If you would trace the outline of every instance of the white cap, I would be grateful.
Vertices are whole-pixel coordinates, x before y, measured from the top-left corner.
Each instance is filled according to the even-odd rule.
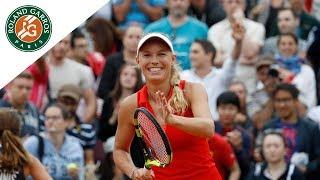
[[[173,46],[171,42],[168,37],[160,33],[154,32],[152,33],[150,33],[141,38],[138,44],[137,51],[137,56],[138,54],[138,53],[143,44],[148,40],[152,38],[158,38],[164,41],[169,47],[172,53],[174,53]]]

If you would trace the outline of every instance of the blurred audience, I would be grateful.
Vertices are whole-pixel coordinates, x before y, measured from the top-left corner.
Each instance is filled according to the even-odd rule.
[[[66,109],[62,105],[56,104],[52,104],[44,111],[45,117],[45,132],[37,136],[32,136],[27,139],[24,143],[24,147],[34,156],[38,158],[46,168],[48,172],[53,179],[75,179],[84,180],[84,163],[83,150],[78,140],[66,134],[69,122],[69,115]]]
[[[180,65],[183,70],[190,69],[189,49],[192,43],[196,39],[206,39],[207,37],[208,28],[207,25],[199,21],[198,20],[187,15],[188,8],[190,7],[190,0],[168,0],[168,8],[169,12],[168,16],[164,17],[161,19],[148,25],[145,30],[145,33],[156,32],[164,33],[171,39],[175,53],[177,57],[178,64]]]
[[[112,0],[112,6],[115,18],[118,25],[120,29],[125,29],[133,23],[137,23],[141,25],[143,27],[147,26],[148,24],[161,18],[163,14],[163,9],[166,4],[166,0],[139,0],[135,1],[131,0]]]
[[[301,172],[306,175],[307,179],[319,179],[320,177],[319,156],[320,158],[320,135],[319,126],[312,121],[303,117],[299,116],[297,108],[298,101],[299,91],[294,85],[286,84],[278,84],[273,93],[275,111],[277,112],[278,116],[271,121],[265,125],[264,129],[281,129],[287,145],[287,149],[285,158],[287,162],[291,162],[296,165]]]
[[[22,119],[20,136],[24,139],[32,135],[37,135],[40,131],[40,127],[42,123],[43,118],[39,117],[41,116],[38,110],[34,104],[29,101],[29,99],[33,85],[34,80],[31,74],[27,72],[23,72],[20,74],[7,85],[6,90],[6,94],[4,98],[0,100],[0,107],[11,108],[16,109],[19,114],[21,115]]]

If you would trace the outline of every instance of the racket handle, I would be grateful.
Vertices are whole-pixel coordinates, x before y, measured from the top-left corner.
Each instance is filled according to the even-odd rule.
[[[161,165],[160,161],[156,160],[153,160],[147,159],[145,163],[145,168],[149,170],[150,170],[152,166],[161,167]]]

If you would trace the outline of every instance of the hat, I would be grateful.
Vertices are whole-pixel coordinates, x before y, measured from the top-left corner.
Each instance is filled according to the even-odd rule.
[[[59,91],[58,93],[58,97],[69,97],[77,101],[79,101],[82,96],[82,89],[79,87],[75,85],[71,84],[67,84],[67,85],[62,86]]]
[[[106,141],[103,146],[104,147],[104,151],[106,154],[109,153],[113,152],[115,140],[115,136],[111,136],[113,137],[109,137]]]
[[[275,64],[275,62],[273,58],[271,57],[262,57],[264,58],[260,58],[256,63],[256,67],[257,69],[261,67],[262,66],[269,66],[273,64]]]
[[[153,38],[158,38],[160,39],[168,45],[172,53],[174,53],[173,46],[171,42],[168,37],[160,33],[152,32],[154,33],[150,33],[141,38],[138,44],[137,51],[137,56],[138,54],[138,53],[143,44],[149,40]]]

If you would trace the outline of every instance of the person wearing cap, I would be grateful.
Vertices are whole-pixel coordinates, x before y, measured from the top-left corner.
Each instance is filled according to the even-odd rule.
[[[211,158],[209,147],[207,139],[213,136],[214,132],[214,123],[212,119],[208,103],[206,91],[203,86],[195,83],[186,82],[179,79],[178,70],[176,66],[176,56],[173,49],[171,41],[165,36],[159,33],[150,33],[143,37],[138,44],[137,55],[136,60],[144,75],[146,80],[146,85],[136,93],[128,97],[120,104],[119,111],[114,153],[114,160],[119,169],[132,179],[189,179],[221,179],[221,178]],[[145,107],[154,114],[158,122],[162,126],[166,126],[166,134],[171,144],[174,159],[168,167],[162,168],[152,167],[152,171],[147,169],[134,166],[129,153],[130,144],[135,134],[133,120],[134,110],[139,107]]]
[[[70,115],[69,119],[69,125],[67,130],[67,134],[74,137],[78,139],[84,151],[85,162],[86,168],[86,176],[94,174],[95,167],[94,160],[94,151],[93,151],[96,141],[95,134],[95,130],[92,124],[85,123],[81,122],[76,112],[77,108],[78,108],[79,102],[82,97],[82,91],[80,87],[71,84],[67,84],[62,86],[60,90],[58,91],[57,102],[65,106]]]
[[[271,72],[278,72],[274,67],[275,61],[272,56],[262,56],[257,59],[256,65],[256,74],[258,82],[257,84],[256,91],[252,94],[252,98],[250,102],[248,102],[248,115],[252,118],[254,125],[257,129],[261,129],[265,123],[267,121],[275,115],[274,113],[272,100],[271,97],[272,93],[276,86],[281,81],[278,74]]]

